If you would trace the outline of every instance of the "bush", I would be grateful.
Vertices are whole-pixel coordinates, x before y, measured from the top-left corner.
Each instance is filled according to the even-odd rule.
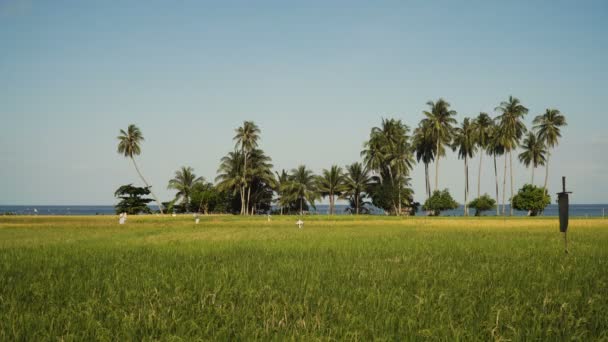
[[[472,208],[476,210],[475,215],[476,216],[481,216],[482,212],[491,210],[495,208],[496,206],[496,201],[489,196],[488,194],[485,194],[475,199],[469,203],[469,207]]]
[[[528,211],[530,216],[536,216],[546,208],[550,203],[550,197],[543,188],[534,186],[535,185],[527,184],[518,191],[517,195],[513,197],[512,201],[512,205],[514,209],[524,211]]]
[[[154,199],[142,197],[148,195],[151,193],[148,187],[135,187],[129,184],[119,187],[113,195],[121,200],[115,207],[117,214],[124,212],[130,214],[151,213],[151,209],[147,205]]]
[[[447,189],[441,191],[434,191],[431,197],[427,199],[424,204],[423,209],[427,211],[430,211],[432,216],[439,216],[441,211],[455,209],[458,207],[458,203],[454,200]]]

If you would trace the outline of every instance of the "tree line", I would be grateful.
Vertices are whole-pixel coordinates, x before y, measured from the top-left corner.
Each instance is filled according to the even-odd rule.
[[[547,188],[551,150],[557,146],[561,137],[561,128],[567,125],[565,117],[559,110],[550,108],[533,118],[531,130],[523,122],[529,110],[515,97],[511,96],[495,108],[495,118],[483,112],[472,118],[464,118],[460,124],[456,119],[457,113],[444,98],[427,102],[428,109],[422,112],[423,118],[413,130],[399,118],[382,119],[380,125],[372,128],[361,152],[361,160],[345,166],[332,165],[317,175],[303,164],[290,170],[273,171],[272,159],[260,148],[261,130],[253,121],[246,121],[234,131],[234,148],[221,159],[214,183],[196,176],[193,169],[185,166],[179,169],[168,183],[168,188],[176,191],[176,197],[170,201],[161,203],[140,171],[134,157],[141,153],[141,144],[144,140],[141,130],[132,124],[126,130],[120,130],[118,152],[131,160],[146,189],[157,203],[161,214],[166,210],[182,212],[219,212],[246,215],[271,212],[304,214],[322,198],[328,198],[330,215],[336,213],[335,204],[337,199],[348,200],[347,211],[356,214],[370,213],[372,206],[383,209],[385,213],[393,215],[414,215],[421,205],[414,198],[410,176],[415,162],[424,164],[426,198],[421,208],[431,215],[438,215],[443,210],[456,208],[458,204],[446,189],[441,190],[439,175],[440,161],[450,149],[464,162],[464,216],[469,215],[470,208],[476,209],[476,214],[495,208],[498,215],[506,213],[506,204],[511,203],[509,215],[513,215],[513,209],[528,210],[531,215],[540,213],[549,202]],[[483,157],[492,158],[495,183],[495,197],[480,193]],[[514,194],[513,154],[519,147],[522,151],[515,157],[531,171],[531,181]],[[478,156],[477,185],[477,197],[470,201],[470,170],[474,156]],[[534,171],[541,166],[546,167],[543,188],[534,186]],[[501,157],[503,163],[502,202],[499,197],[500,193],[498,165]],[[435,165],[435,177],[433,185],[429,173],[431,163]],[[507,173],[510,181],[510,193],[507,201]]]

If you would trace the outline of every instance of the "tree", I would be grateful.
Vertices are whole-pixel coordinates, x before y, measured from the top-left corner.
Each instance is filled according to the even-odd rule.
[[[545,164],[545,159],[546,149],[543,141],[537,137],[533,132],[529,132],[524,140],[522,147],[523,147],[523,152],[519,154],[519,160],[527,167],[532,166],[532,171],[531,182],[530,184],[534,185],[534,169]]]
[[[291,170],[289,181],[285,190],[287,201],[291,202],[296,201],[299,205],[300,216],[302,214],[308,203],[315,209],[315,201],[319,199],[320,196],[316,186],[316,178],[312,171],[308,169],[303,165],[301,165],[297,168]]]
[[[238,151],[229,152],[229,153],[221,159],[217,172],[218,173],[215,180],[218,190],[228,192],[233,196],[239,195],[240,202],[240,214],[242,215],[244,211],[243,209],[244,203],[244,190],[245,179],[242,171],[243,167],[243,154]]]
[[[365,195],[369,190],[371,179],[369,172],[361,163],[356,162],[346,167],[346,174],[344,182],[344,188],[343,197],[348,199],[352,207],[354,214],[359,214],[365,203],[364,199]]]
[[[478,116],[473,123],[473,127],[475,138],[476,144],[480,151],[479,156],[479,171],[478,169],[477,195],[478,199],[480,196],[480,187],[482,168],[482,161],[484,153],[487,149],[490,142],[490,138],[491,132],[493,125],[493,121],[487,113],[481,112]]]
[[[439,216],[442,211],[455,209],[458,207],[458,203],[454,200],[447,189],[441,191],[436,190],[429,199],[427,199],[423,206],[423,209],[431,212],[432,216]]]
[[[437,102],[429,101],[426,103],[430,107],[430,111],[422,111],[425,116],[423,125],[429,125],[429,127],[435,148],[435,164],[436,168],[435,175],[435,191],[437,191],[439,186],[439,161],[440,157],[445,155],[444,145],[450,145],[453,137],[453,127],[457,122],[454,116],[456,116],[456,111],[450,109],[450,104],[441,98]]]
[[[280,209],[280,213],[282,216],[284,209],[289,207],[289,199],[288,193],[289,185],[289,175],[284,169],[280,172],[275,172],[276,175],[274,185],[274,189],[277,194],[277,197],[276,201]]]
[[[486,148],[488,154],[492,155],[493,159],[494,170],[495,176],[495,185],[496,202],[497,204],[496,209],[496,213],[497,217],[500,213],[498,204],[499,200],[499,187],[498,183],[497,162],[497,156],[504,155],[504,147],[501,142],[501,139],[499,127],[493,124],[489,129],[490,134]],[[505,204],[504,197],[504,191],[503,194],[503,209]]]
[[[407,188],[409,180],[408,176],[413,164],[413,156],[408,134],[409,130],[408,126],[403,124],[401,120],[393,119],[383,119],[381,127],[373,127],[371,131],[369,140],[364,145],[364,150],[360,153],[363,157],[366,168],[373,171],[376,174],[375,179],[376,186],[371,188],[377,190],[382,189],[382,196],[372,195],[372,199],[377,198],[388,199],[392,205],[392,210],[395,214],[400,215],[402,211],[402,204],[408,205],[407,198],[402,198]],[[378,186],[377,182],[382,184]]]
[[[194,184],[191,189],[189,208],[191,211],[200,213],[201,212],[206,215],[219,209],[227,211],[224,203],[226,200],[226,196],[222,196],[222,193],[209,182],[200,181]]]
[[[317,177],[317,188],[320,194],[325,197],[326,195],[329,199],[329,214],[331,215],[335,214],[335,196],[341,196],[344,189],[344,176],[342,168],[334,164],[329,170],[327,169],[322,170],[322,175]]]
[[[128,126],[127,131],[120,129],[120,134],[117,138],[119,141],[117,152],[124,155],[123,156],[131,159],[136,170],[139,176],[145,185],[150,191],[158,205],[161,214],[163,214],[163,208],[162,204],[158,199],[156,195],[151,191],[151,187],[141,173],[134,158],[134,156],[140,155],[141,151],[140,143],[144,141],[143,134],[139,128],[133,124]]]
[[[242,170],[244,183],[241,186],[241,215],[248,215],[249,201],[251,192],[247,190],[251,182],[248,172],[248,160],[252,151],[258,146],[259,135],[261,131],[255,123],[250,121],[244,121],[242,126],[236,129],[236,134],[233,139],[236,143],[235,148],[240,148],[240,151],[243,156],[243,168]]]
[[[475,199],[471,202],[469,203],[469,207],[472,208],[476,210],[475,215],[476,216],[481,216],[481,215],[484,211],[488,211],[493,209],[497,206],[496,205],[497,202],[488,195],[484,193],[484,195],[479,197]]]
[[[414,131],[413,140],[413,147],[415,151],[417,162],[423,161],[425,168],[425,187],[427,198],[431,196],[431,186],[429,174],[429,164],[435,160],[435,146],[429,121],[422,120]]]
[[[182,206],[184,212],[188,212],[190,201],[190,196],[192,192],[193,186],[198,183],[204,182],[204,179],[201,177],[196,177],[191,167],[184,167],[179,170],[175,172],[175,177],[169,181],[167,189],[177,190],[175,197],[176,202],[181,200]]]
[[[457,150],[459,158],[464,159],[465,173],[465,187],[464,192],[465,196],[464,201],[464,215],[469,216],[468,209],[469,179],[468,161],[473,155],[477,148],[475,138],[475,129],[469,118],[465,118],[462,124],[462,126],[455,129],[453,144],[453,148]]]
[[[513,197],[512,202],[512,207],[517,210],[528,211],[528,216],[536,216],[546,208],[550,203],[550,198],[545,189],[529,184],[527,184],[518,191],[517,195]]]
[[[511,201],[514,194],[512,155],[512,151],[516,149],[523,134],[527,131],[523,121],[524,116],[528,113],[528,109],[522,105],[519,99],[509,95],[509,100],[501,102],[501,104],[495,110],[501,113],[498,117],[499,125],[502,139],[502,144],[509,156],[510,168]],[[513,213],[513,207],[511,207],[510,214],[511,216]],[[505,160],[505,167],[506,165],[506,158]]]
[[[114,196],[121,199],[119,203],[115,207],[117,214],[125,212],[128,214],[132,214],[151,213],[148,203],[154,200],[152,199],[142,197],[149,195],[151,192],[148,187],[135,187],[131,184],[121,186],[115,191]]]
[[[546,112],[542,115],[537,116],[533,121],[534,127],[537,131],[539,140],[543,141],[547,148],[546,169],[544,188],[546,191],[547,186],[549,171],[550,150],[557,146],[559,138],[561,138],[561,128],[567,125],[565,117],[558,109],[546,109]]]

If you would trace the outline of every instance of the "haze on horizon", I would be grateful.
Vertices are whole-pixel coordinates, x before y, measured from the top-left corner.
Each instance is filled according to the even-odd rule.
[[[138,161],[143,172],[163,201],[173,197],[166,184],[180,166],[192,166],[197,174],[213,182],[220,158],[233,149],[234,129],[247,119],[255,122],[262,130],[260,147],[273,159],[274,170],[291,169],[303,163],[317,172],[334,164],[342,166],[360,160],[359,154],[371,128],[380,124],[382,117],[402,119],[412,129],[418,125],[427,101],[444,97],[458,113],[457,121],[486,112],[495,117],[494,108],[513,94],[530,109],[526,123],[549,108],[558,108],[568,120],[558,147],[552,152],[549,193],[560,191],[560,176],[566,176],[573,203],[608,203],[608,119],[603,101],[608,91],[608,3],[604,1],[473,2],[331,1],[309,1],[297,4],[278,1],[172,2],[145,1],[115,2],[0,0],[0,204],[46,205],[113,204],[115,188],[126,183],[142,185],[129,160],[116,153],[118,131],[133,123],[142,129],[145,139]],[[440,188],[449,188],[457,201],[463,202],[463,162],[450,152],[440,165]],[[494,195],[494,178],[491,158],[484,157],[482,191]],[[411,176],[416,200],[424,198],[424,166],[416,165]],[[517,189],[530,180],[530,171],[514,160]],[[476,194],[477,156],[471,162],[471,194]],[[544,168],[536,170],[536,183],[542,184]]]

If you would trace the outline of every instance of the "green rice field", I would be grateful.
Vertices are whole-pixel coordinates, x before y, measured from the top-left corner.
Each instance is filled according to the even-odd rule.
[[[0,217],[0,341],[165,340],[443,340],[447,341],[496,340],[608,340],[608,219],[574,219],[570,221],[568,256],[564,252],[564,243],[556,218],[431,218],[328,216],[305,217],[304,229],[297,229],[295,216],[273,217],[271,223],[264,217],[205,216],[197,226],[191,216],[130,216],[126,225],[120,226],[116,217]]]

